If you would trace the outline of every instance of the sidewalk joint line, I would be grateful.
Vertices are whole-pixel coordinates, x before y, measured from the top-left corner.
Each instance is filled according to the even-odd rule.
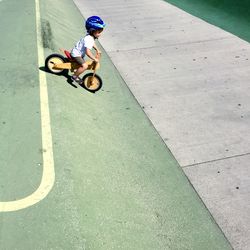
[[[201,162],[187,165],[183,166],[180,167],[184,168],[187,168],[201,165],[205,164],[210,163],[221,161],[229,159],[242,157],[245,156],[250,155],[250,153],[246,153],[244,154],[234,155],[232,156],[221,158],[216,159],[208,161]]]
[[[107,53],[112,53],[127,52],[140,50],[144,50],[158,48],[165,48],[177,46],[184,45],[198,44],[201,43],[217,41],[229,39],[230,39],[234,38],[230,36],[226,36],[217,39],[201,40],[194,41],[190,42],[182,43],[170,44],[166,45],[154,46],[144,47],[132,49],[112,50],[107,50],[106,49]]]

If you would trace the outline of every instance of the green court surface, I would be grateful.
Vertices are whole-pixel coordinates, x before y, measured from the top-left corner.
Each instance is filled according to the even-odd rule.
[[[55,173],[55,182],[52,189],[45,198],[31,206],[13,211],[0,211],[0,250],[26,249],[136,249],[198,249],[231,249],[230,245],[185,176],[179,165],[161,139],[108,57],[103,50],[102,66],[98,74],[103,78],[104,86],[99,92],[93,94],[80,87],[69,84],[64,76],[58,76],[46,73],[47,79]],[[40,105],[39,72],[44,74],[42,65],[38,65],[36,17],[36,2],[32,0],[2,0],[0,4],[1,57],[0,62],[1,79],[0,100],[0,202],[17,201],[33,193],[39,186],[44,168],[43,156],[47,149],[42,147],[41,115]],[[42,0],[40,4],[43,43],[45,56],[57,52],[59,48],[70,48],[84,33],[83,18],[71,0]],[[1,210],[5,205],[0,205]]]
[[[232,0],[174,0],[164,0],[182,9],[187,12],[204,20],[225,30],[249,42],[250,42],[250,28],[249,30],[250,22],[250,0],[242,0],[240,1]]]

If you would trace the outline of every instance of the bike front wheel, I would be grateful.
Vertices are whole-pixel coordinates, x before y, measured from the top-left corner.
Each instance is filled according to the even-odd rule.
[[[89,91],[94,93],[95,92],[101,89],[102,85],[102,81],[101,77],[96,74],[94,75],[93,73],[89,73],[85,75],[84,75],[82,79],[82,86]]]

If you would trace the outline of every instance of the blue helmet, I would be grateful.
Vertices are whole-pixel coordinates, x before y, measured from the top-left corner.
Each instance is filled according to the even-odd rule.
[[[88,32],[94,31],[97,30],[103,29],[106,25],[102,19],[100,17],[96,16],[93,16],[89,17],[86,21],[85,26]]]

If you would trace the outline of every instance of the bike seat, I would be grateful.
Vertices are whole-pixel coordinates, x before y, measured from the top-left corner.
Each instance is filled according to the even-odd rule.
[[[64,52],[67,58],[71,60],[73,60],[73,58],[71,56],[70,52],[66,50],[64,50]]]

